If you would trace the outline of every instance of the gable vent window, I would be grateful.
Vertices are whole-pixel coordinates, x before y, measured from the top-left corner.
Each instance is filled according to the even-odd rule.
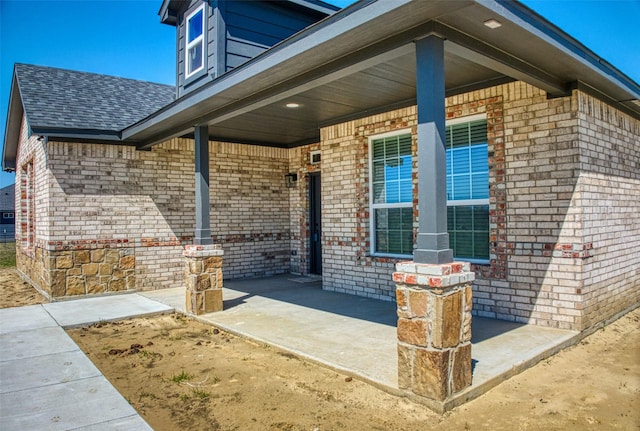
[[[190,14],[186,20],[186,78],[190,77],[204,68],[204,21],[205,13],[204,4]]]

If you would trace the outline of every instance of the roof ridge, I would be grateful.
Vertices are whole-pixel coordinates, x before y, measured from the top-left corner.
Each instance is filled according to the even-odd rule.
[[[98,77],[103,77],[122,80],[131,81],[150,84],[167,87],[174,89],[177,87],[175,85],[160,83],[141,79],[125,77],[113,75],[102,73],[83,71],[76,70],[57,67],[52,66],[48,66],[38,65],[26,63],[16,62],[14,66],[17,72],[19,66],[25,66],[31,68],[54,70],[70,73],[77,74],[88,75],[92,75]]]

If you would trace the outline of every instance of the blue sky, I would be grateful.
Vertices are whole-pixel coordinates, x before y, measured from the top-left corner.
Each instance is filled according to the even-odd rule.
[[[17,62],[87,71],[174,85],[175,75],[174,53],[175,45],[174,27],[160,24],[157,14],[162,0],[84,0],[66,1],[44,0],[0,0],[0,129],[3,143],[13,65]],[[640,0],[524,0],[525,4],[578,40],[636,81],[640,81]],[[14,182],[14,174],[0,173],[0,188]],[[334,0],[330,2],[343,7],[353,2],[349,0]]]

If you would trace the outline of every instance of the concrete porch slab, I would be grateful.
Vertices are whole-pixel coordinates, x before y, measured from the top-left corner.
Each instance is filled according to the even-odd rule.
[[[321,290],[321,282],[298,283],[289,275],[258,279],[226,281],[223,292],[224,311],[197,316],[198,320],[210,323],[230,332],[279,347],[303,357],[368,381],[392,393],[400,393],[397,383],[396,316],[396,303],[359,297]],[[474,316],[472,328],[473,336],[472,357],[473,361],[473,385],[449,400],[446,410],[480,395],[499,383],[579,340],[579,332],[554,329],[478,317]],[[140,293],[145,296],[163,303],[181,311],[185,310],[185,292],[183,288]]]

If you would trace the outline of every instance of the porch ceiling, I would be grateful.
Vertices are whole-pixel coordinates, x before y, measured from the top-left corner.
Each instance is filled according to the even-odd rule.
[[[123,140],[139,142],[139,148],[145,148],[169,138],[191,134],[194,126],[208,124],[210,138],[225,141],[288,147],[319,141],[319,127],[415,103],[416,87],[414,41],[430,34],[436,34],[446,39],[445,48],[446,93],[451,95],[514,80],[523,80],[546,91],[552,96],[563,95],[576,86],[588,89],[635,116],[640,118],[640,105],[632,102],[640,98],[640,86],[570,37],[522,5],[488,0],[450,1],[400,0],[388,1],[363,0],[307,29],[229,73],[180,99],[155,114],[123,131]],[[492,31],[482,23],[491,18],[498,20],[503,26]],[[286,108],[286,103],[298,103],[298,109]]]

